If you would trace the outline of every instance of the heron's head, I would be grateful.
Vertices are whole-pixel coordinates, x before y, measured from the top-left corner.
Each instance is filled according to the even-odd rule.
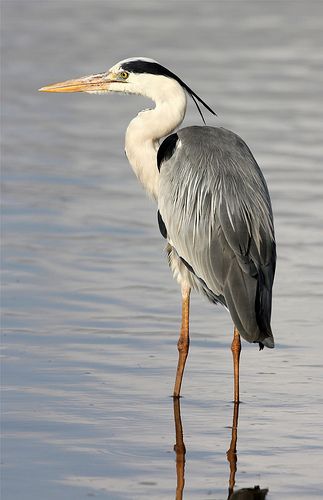
[[[95,94],[103,94],[111,92],[117,92],[142,95],[151,98],[155,101],[156,95],[163,99],[169,97],[171,92],[179,88],[183,89],[192,97],[201,114],[200,109],[196,101],[201,102],[212,114],[216,113],[200,98],[176,75],[153,59],[141,57],[133,57],[119,62],[112,67],[106,72],[90,75],[45,86],[38,90],[45,92],[83,92]]]
[[[116,64],[107,71],[61,82],[48,85],[38,90],[44,92],[82,92],[100,94],[104,94],[110,92],[137,93],[141,93],[143,88],[147,83],[143,74],[150,74],[148,67],[159,64],[151,59],[141,58],[134,58],[122,61]],[[141,71],[145,65],[145,72]]]

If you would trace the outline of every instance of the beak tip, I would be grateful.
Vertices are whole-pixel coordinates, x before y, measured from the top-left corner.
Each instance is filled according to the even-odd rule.
[[[51,91],[50,87],[52,86],[44,86],[40,88],[37,90],[40,92],[49,92]]]
[[[40,92],[62,92],[66,91],[66,89],[56,84],[52,84],[54,85],[50,85],[42,87],[37,90]]]

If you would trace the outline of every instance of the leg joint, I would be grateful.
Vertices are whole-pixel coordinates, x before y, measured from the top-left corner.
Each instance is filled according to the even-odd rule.
[[[189,337],[184,338],[184,337],[181,336],[178,341],[177,346],[179,353],[187,353],[189,349]]]
[[[231,347],[231,351],[234,353],[240,353],[241,351],[241,344],[240,342],[236,343],[238,342],[232,342]]]

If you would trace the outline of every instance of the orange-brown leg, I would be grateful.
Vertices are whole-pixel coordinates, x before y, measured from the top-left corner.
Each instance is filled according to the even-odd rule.
[[[234,377],[234,403],[239,403],[239,362],[240,358],[241,346],[240,335],[236,327],[234,329],[234,335],[233,340],[231,345],[231,349],[233,357]]]
[[[190,297],[190,293],[191,289],[187,286],[182,286],[182,321],[180,334],[177,346],[179,355],[175,383],[174,388],[173,397],[176,398],[180,397],[180,393],[182,381],[185,365],[189,350],[189,315]]]

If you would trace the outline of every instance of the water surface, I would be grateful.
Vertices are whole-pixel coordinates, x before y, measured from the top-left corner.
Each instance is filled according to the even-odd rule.
[[[274,293],[273,326],[277,348],[259,353],[256,347],[243,342],[240,407],[237,452],[236,490],[257,485],[269,489],[267,499],[320,499],[323,490],[322,473],[322,276],[323,99],[322,2],[193,2],[31,1],[3,1],[3,191],[2,260],[4,269],[2,293],[3,311],[3,500],[76,499],[91,497],[115,500],[168,499],[176,497],[175,429],[171,394],[177,357],[176,346],[180,314],[180,294],[167,268],[163,242],[156,224],[156,209],[135,180],[123,152],[124,131],[129,120],[150,102],[133,96],[45,95],[36,90],[47,83],[105,70],[121,59],[135,55],[153,57],[177,73],[218,112],[218,118],[207,117],[208,124],[230,127],[246,140],[264,171],[272,196],[278,245],[278,267]],[[232,412],[231,321],[227,313],[194,295],[192,301],[191,352],[185,376],[181,409],[186,454],[184,498],[189,499],[226,499],[230,469],[226,455],[231,439]],[[191,103],[185,125],[199,123],[199,117]]]

